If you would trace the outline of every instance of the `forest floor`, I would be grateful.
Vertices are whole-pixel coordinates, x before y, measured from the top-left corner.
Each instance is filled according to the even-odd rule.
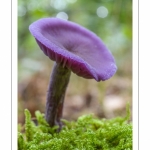
[[[111,118],[119,116],[126,116],[126,107],[127,103],[130,103],[131,111],[132,112],[132,78],[130,77],[121,76],[115,75],[110,79],[106,81],[101,82],[97,82],[94,80],[85,79],[78,76],[72,73],[68,87],[66,92],[63,113],[63,118],[69,120],[76,120],[80,115],[87,114],[93,114],[100,118]],[[24,109],[27,108],[31,113],[32,117],[36,116],[34,115],[35,111],[40,110],[43,114],[45,110],[46,97],[49,80],[50,74],[47,70],[51,70],[51,68],[45,68],[45,70],[43,71],[36,72],[29,77],[22,80],[18,82],[18,123],[24,123]],[[132,119],[132,114],[131,115],[131,121]]]

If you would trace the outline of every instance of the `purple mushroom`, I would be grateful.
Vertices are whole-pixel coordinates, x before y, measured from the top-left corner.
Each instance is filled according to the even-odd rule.
[[[55,65],[54,65],[49,85],[47,96],[46,108],[45,117],[50,126],[58,125],[60,130],[62,126],[61,120],[65,93],[69,80],[72,71],[79,76],[89,79],[94,79],[97,81],[103,81],[108,79],[112,77],[115,73],[117,69],[114,58],[111,53],[102,41],[97,35],[83,27],[75,23],[61,19],[55,18],[44,18],[34,22],[30,25],[29,29],[31,33],[35,38],[39,46],[46,56],[48,56],[51,60],[55,61]]]

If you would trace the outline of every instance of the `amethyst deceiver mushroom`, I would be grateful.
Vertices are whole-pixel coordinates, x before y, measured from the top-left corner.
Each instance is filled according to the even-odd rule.
[[[70,77],[71,71],[80,76],[89,79],[94,79],[97,81],[103,81],[108,79],[112,77],[115,73],[117,69],[114,58],[110,52],[102,41],[97,35],[83,27],[75,23],[61,19],[55,18],[45,18],[38,20],[33,23],[28,27],[31,33],[35,38],[39,46],[46,56],[48,56],[51,60],[55,61],[55,65],[54,65],[49,85],[47,96],[46,108],[45,117],[50,126],[58,125],[61,130],[62,125],[60,120],[62,116],[62,112],[65,93]]]

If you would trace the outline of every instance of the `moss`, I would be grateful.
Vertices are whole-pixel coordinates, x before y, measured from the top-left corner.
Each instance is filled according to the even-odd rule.
[[[112,119],[109,120],[105,119],[99,119],[95,117],[92,115],[85,115],[80,117],[75,121],[69,122],[65,120],[62,120],[64,124],[64,126],[60,133],[55,132],[57,128],[58,127],[50,128],[49,126],[45,120],[44,118],[44,114],[43,114],[38,111],[36,111],[37,126],[31,119],[31,116],[29,111],[26,108],[25,113],[26,118],[25,127],[25,132],[21,133],[20,129],[18,132],[18,150],[131,150],[132,148],[132,124],[127,122],[129,122],[130,115],[129,111],[126,112],[128,112],[126,117],[122,118],[123,117],[119,117]]]

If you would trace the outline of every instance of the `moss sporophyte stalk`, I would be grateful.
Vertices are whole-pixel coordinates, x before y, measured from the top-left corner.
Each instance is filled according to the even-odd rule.
[[[71,72],[76,74],[87,79],[94,79],[97,81],[102,81],[106,80],[110,78],[115,74],[117,69],[113,55],[111,53],[102,41],[97,35],[83,27],[75,23],[61,19],[55,18],[44,18],[34,22],[30,25],[29,29],[31,33],[35,38],[39,46],[46,56],[48,56],[51,60],[55,61],[55,63],[51,77],[49,86],[47,94],[47,100],[46,105],[45,118],[48,124],[52,127],[58,124],[59,128],[59,132],[62,127],[61,119],[62,115],[65,93],[69,80]]]

